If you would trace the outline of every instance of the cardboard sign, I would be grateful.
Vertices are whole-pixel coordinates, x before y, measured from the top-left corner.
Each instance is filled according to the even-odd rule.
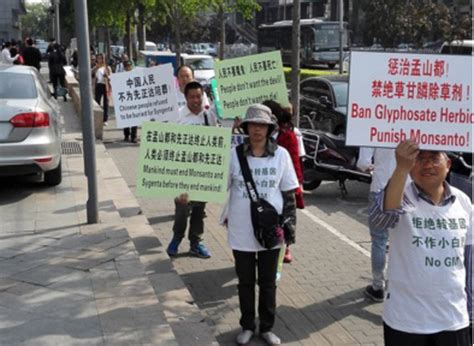
[[[143,197],[168,198],[174,198],[186,192],[192,201],[225,203],[227,196],[227,186],[231,146],[231,129],[203,126],[167,124],[152,122],[143,123],[140,147],[139,165],[137,183],[137,194]]]
[[[155,120],[161,122],[175,122],[178,118],[178,111],[176,91],[173,73],[173,69],[171,63],[150,68],[136,68],[131,71],[112,74],[111,79],[112,93],[114,104],[116,118],[117,128],[121,128],[135,126],[139,126],[145,121]]]
[[[399,142],[411,138],[418,142],[421,149],[473,152],[473,126],[474,122],[472,76],[474,60],[472,56],[413,54],[362,52],[352,52],[350,73],[346,144],[358,146],[383,147],[395,148]]]
[[[288,96],[280,52],[275,50],[274,52],[265,53],[238,58],[220,61],[215,62],[215,72],[217,84],[217,90],[219,97],[222,110],[222,117],[226,119],[244,116],[248,106],[268,100],[274,100],[278,102],[283,106],[288,105]]]

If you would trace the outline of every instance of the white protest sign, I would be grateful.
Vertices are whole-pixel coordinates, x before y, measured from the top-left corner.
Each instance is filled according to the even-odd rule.
[[[362,52],[352,52],[351,58],[346,143],[348,145],[378,147],[396,147],[399,142],[411,138],[417,141],[422,149],[472,152],[473,146],[472,138],[474,121],[472,80],[473,56],[413,54]]]
[[[117,128],[121,128],[135,126],[140,126],[143,122],[153,120],[161,122],[176,122],[178,118],[177,98],[172,65],[170,64],[166,64],[150,68],[137,68],[131,71],[112,74],[111,79],[112,93],[116,118]]]

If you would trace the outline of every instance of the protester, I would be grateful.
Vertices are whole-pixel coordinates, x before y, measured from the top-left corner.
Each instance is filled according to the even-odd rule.
[[[298,199],[300,202],[300,206],[303,206],[303,194],[302,190],[303,178],[303,173],[299,153],[299,147],[295,132],[294,131],[294,126],[291,121],[292,115],[285,110],[278,102],[271,100],[263,101],[263,104],[270,108],[277,121],[278,127],[276,134],[276,138],[277,144],[283,147],[289,152],[300,186],[296,189],[295,196],[298,205]],[[285,254],[283,259],[285,263],[291,263],[293,258],[292,254],[289,246],[292,244],[286,244]]]
[[[59,44],[55,43],[53,47],[53,51],[49,52],[48,63],[50,67],[50,71],[51,81],[53,85],[54,92],[53,95],[57,100],[57,96],[61,96],[58,93],[60,87],[63,88],[63,93],[65,90],[65,72],[64,67],[66,64],[66,59]],[[63,95],[64,101],[68,101],[65,92]]]
[[[175,199],[175,212],[173,230],[174,235],[167,248],[167,253],[171,256],[177,256],[179,246],[185,234],[187,226],[187,221],[190,214],[190,223],[188,236],[190,243],[190,254],[202,258],[210,258],[211,255],[207,249],[201,242],[204,229],[205,202],[195,201],[189,201],[187,194],[183,194]],[[184,89],[186,100],[186,106],[181,109],[178,123],[185,125],[195,125],[216,126],[217,120],[214,115],[206,111],[203,107],[203,88],[201,84],[197,82],[189,82]]]
[[[359,151],[359,158],[356,166],[361,170],[368,173],[372,173],[372,181],[370,186],[369,201],[368,205],[369,211],[373,208],[375,201],[375,196],[378,191],[384,189],[396,166],[395,153],[394,149],[362,147]],[[371,239],[371,252],[372,284],[365,287],[364,295],[368,298],[376,302],[382,302],[384,299],[385,279],[386,257],[386,250],[388,239],[388,231],[386,228],[382,229],[375,228],[373,224],[369,222],[369,228]]]
[[[129,71],[133,69],[133,62],[131,61],[126,53],[124,53],[121,58],[121,61],[116,67],[115,73],[120,72]],[[127,67],[128,65],[129,69],[127,71]]]
[[[178,101],[178,110],[186,106],[186,98],[184,94],[185,87],[189,82],[194,81],[194,71],[191,66],[187,65],[181,65],[177,71],[177,77],[179,88],[177,91]],[[210,105],[208,98],[205,92],[204,92],[202,97],[203,101],[203,107],[209,107]]]
[[[108,125],[109,96],[111,91],[110,81],[110,77],[112,73],[111,69],[105,62],[105,57],[103,53],[99,53],[96,57],[96,65],[92,71],[93,77],[93,84],[95,92],[95,101],[100,105],[103,99],[103,116],[104,126]]]
[[[49,58],[50,54],[54,51],[54,46],[56,42],[57,41],[53,38],[51,38],[48,45],[46,52],[48,56],[48,62],[49,74],[50,82],[52,83],[53,80],[52,75],[52,70],[49,62]]]
[[[298,143],[299,152],[301,167],[303,167],[303,161],[306,154],[305,148],[304,145],[303,136],[300,130],[295,126],[294,128],[293,126],[293,132],[295,133]],[[288,103],[288,105],[282,108],[294,117],[293,108],[291,103]]]
[[[426,150],[421,151],[414,140],[408,140],[399,144],[396,150],[396,167],[385,190],[376,195],[376,203],[370,211],[370,220],[377,229],[389,229],[390,247],[387,296],[385,300],[383,316],[385,346],[434,345],[465,346],[470,345],[468,306],[466,291],[466,279],[472,274],[467,272],[464,265],[466,254],[465,245],[472,242],[472,207],[470,199],[460,190],[449,185],[445,180],[451,166],[451,162],[445,153]],[[405,186],[409,175],[413,182]]]
[[[299,186],[290,156],[285,149],[277,145],[271,135],[275,126],[270,109],[263,105],[252,105],[248,109],[241,125],[244,131],[248,136],[245,143],[232,150],[229,178],[230,195],[228,204],[222,217],[223,223],[227,225],[228,233],[228,242],[233,251],[238,282],[238,292],[241,315],[240,322],[242,330],[238,335],[236,340],[238,344],[248,344],[256,329],[255,314],[255,286],[257,281],[259,286],[258,310],[260,323],[260,335],[269,345],[276,345],[281,343],[279,338],[271,331],[274,325],[276,309],[276,276],[280,245],[267,250],[256,239],[252,222],[249,195],[245,185],[238,156],[237,150],[242,150],[244,157],[247,161],[255,184],[258,196],[263,198],[271,204],[285,222],[285,238],[287,242],[294,242],[295,206],[294,192]],[[256,278],[258,270],[258,281]]]
[[[11,46],[11,42],[7,41],[8,42],[5,42],[3,50],[2,48],[1,57],[1,62],[4,64],[12,65],[19,57],[19,54],[17,54],[13,56],[11,56],[10,50]]]
[[[26,41],[26,47],[23,49],[22,54],[24,61],[24,65],[35,67],[39,72],[41,68],[41,62],[42,58],[41,53],[38,48],[37,49],[34,45],[33,39],[29,38]]]
[[[124,137],[124,141],[127,142],[130,140],[133,143],[137,143],[137,138],[138,126],[133,126],[131,127],[126,127],[123,129]],[[133,68],[131,61],[128,60],[128,55],[124,54],[122,59],[123,59],[120,65],[122,65],[121,70],[116,72],[122,72],[127,72],[132,70]]]

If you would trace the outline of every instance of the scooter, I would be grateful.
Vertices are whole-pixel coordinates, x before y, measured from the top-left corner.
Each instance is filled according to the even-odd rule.
[[[306,155],[303,161],[303,173],[304,177],[303,186],[304,190],[313,190],[320,186],[322,181],[338,181],[340,190],[343,197],[348,194],[345,184],[345,180],[355,180],[370,184],[372,180],[372,174],[360,171],[356,166],[358,155],[358,148],[345,146],[345,137],[342,135],[336,135],[318,130],[312,129],[300,129],[305,147]]]

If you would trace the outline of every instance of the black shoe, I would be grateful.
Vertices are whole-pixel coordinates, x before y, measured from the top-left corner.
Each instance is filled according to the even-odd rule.
[[[133,143],[137,143],[138,142],[137,138],[132,138],[131,141]]]
[[[376,290],[371,286],[373,285],[368,285],[364,291],[364,296],[369,299],[375,302],[383,302],[384,300],[384,289]]]
[[[128,142],[129,140],[129,136],[125,136],[124,138],[124,142]]]

